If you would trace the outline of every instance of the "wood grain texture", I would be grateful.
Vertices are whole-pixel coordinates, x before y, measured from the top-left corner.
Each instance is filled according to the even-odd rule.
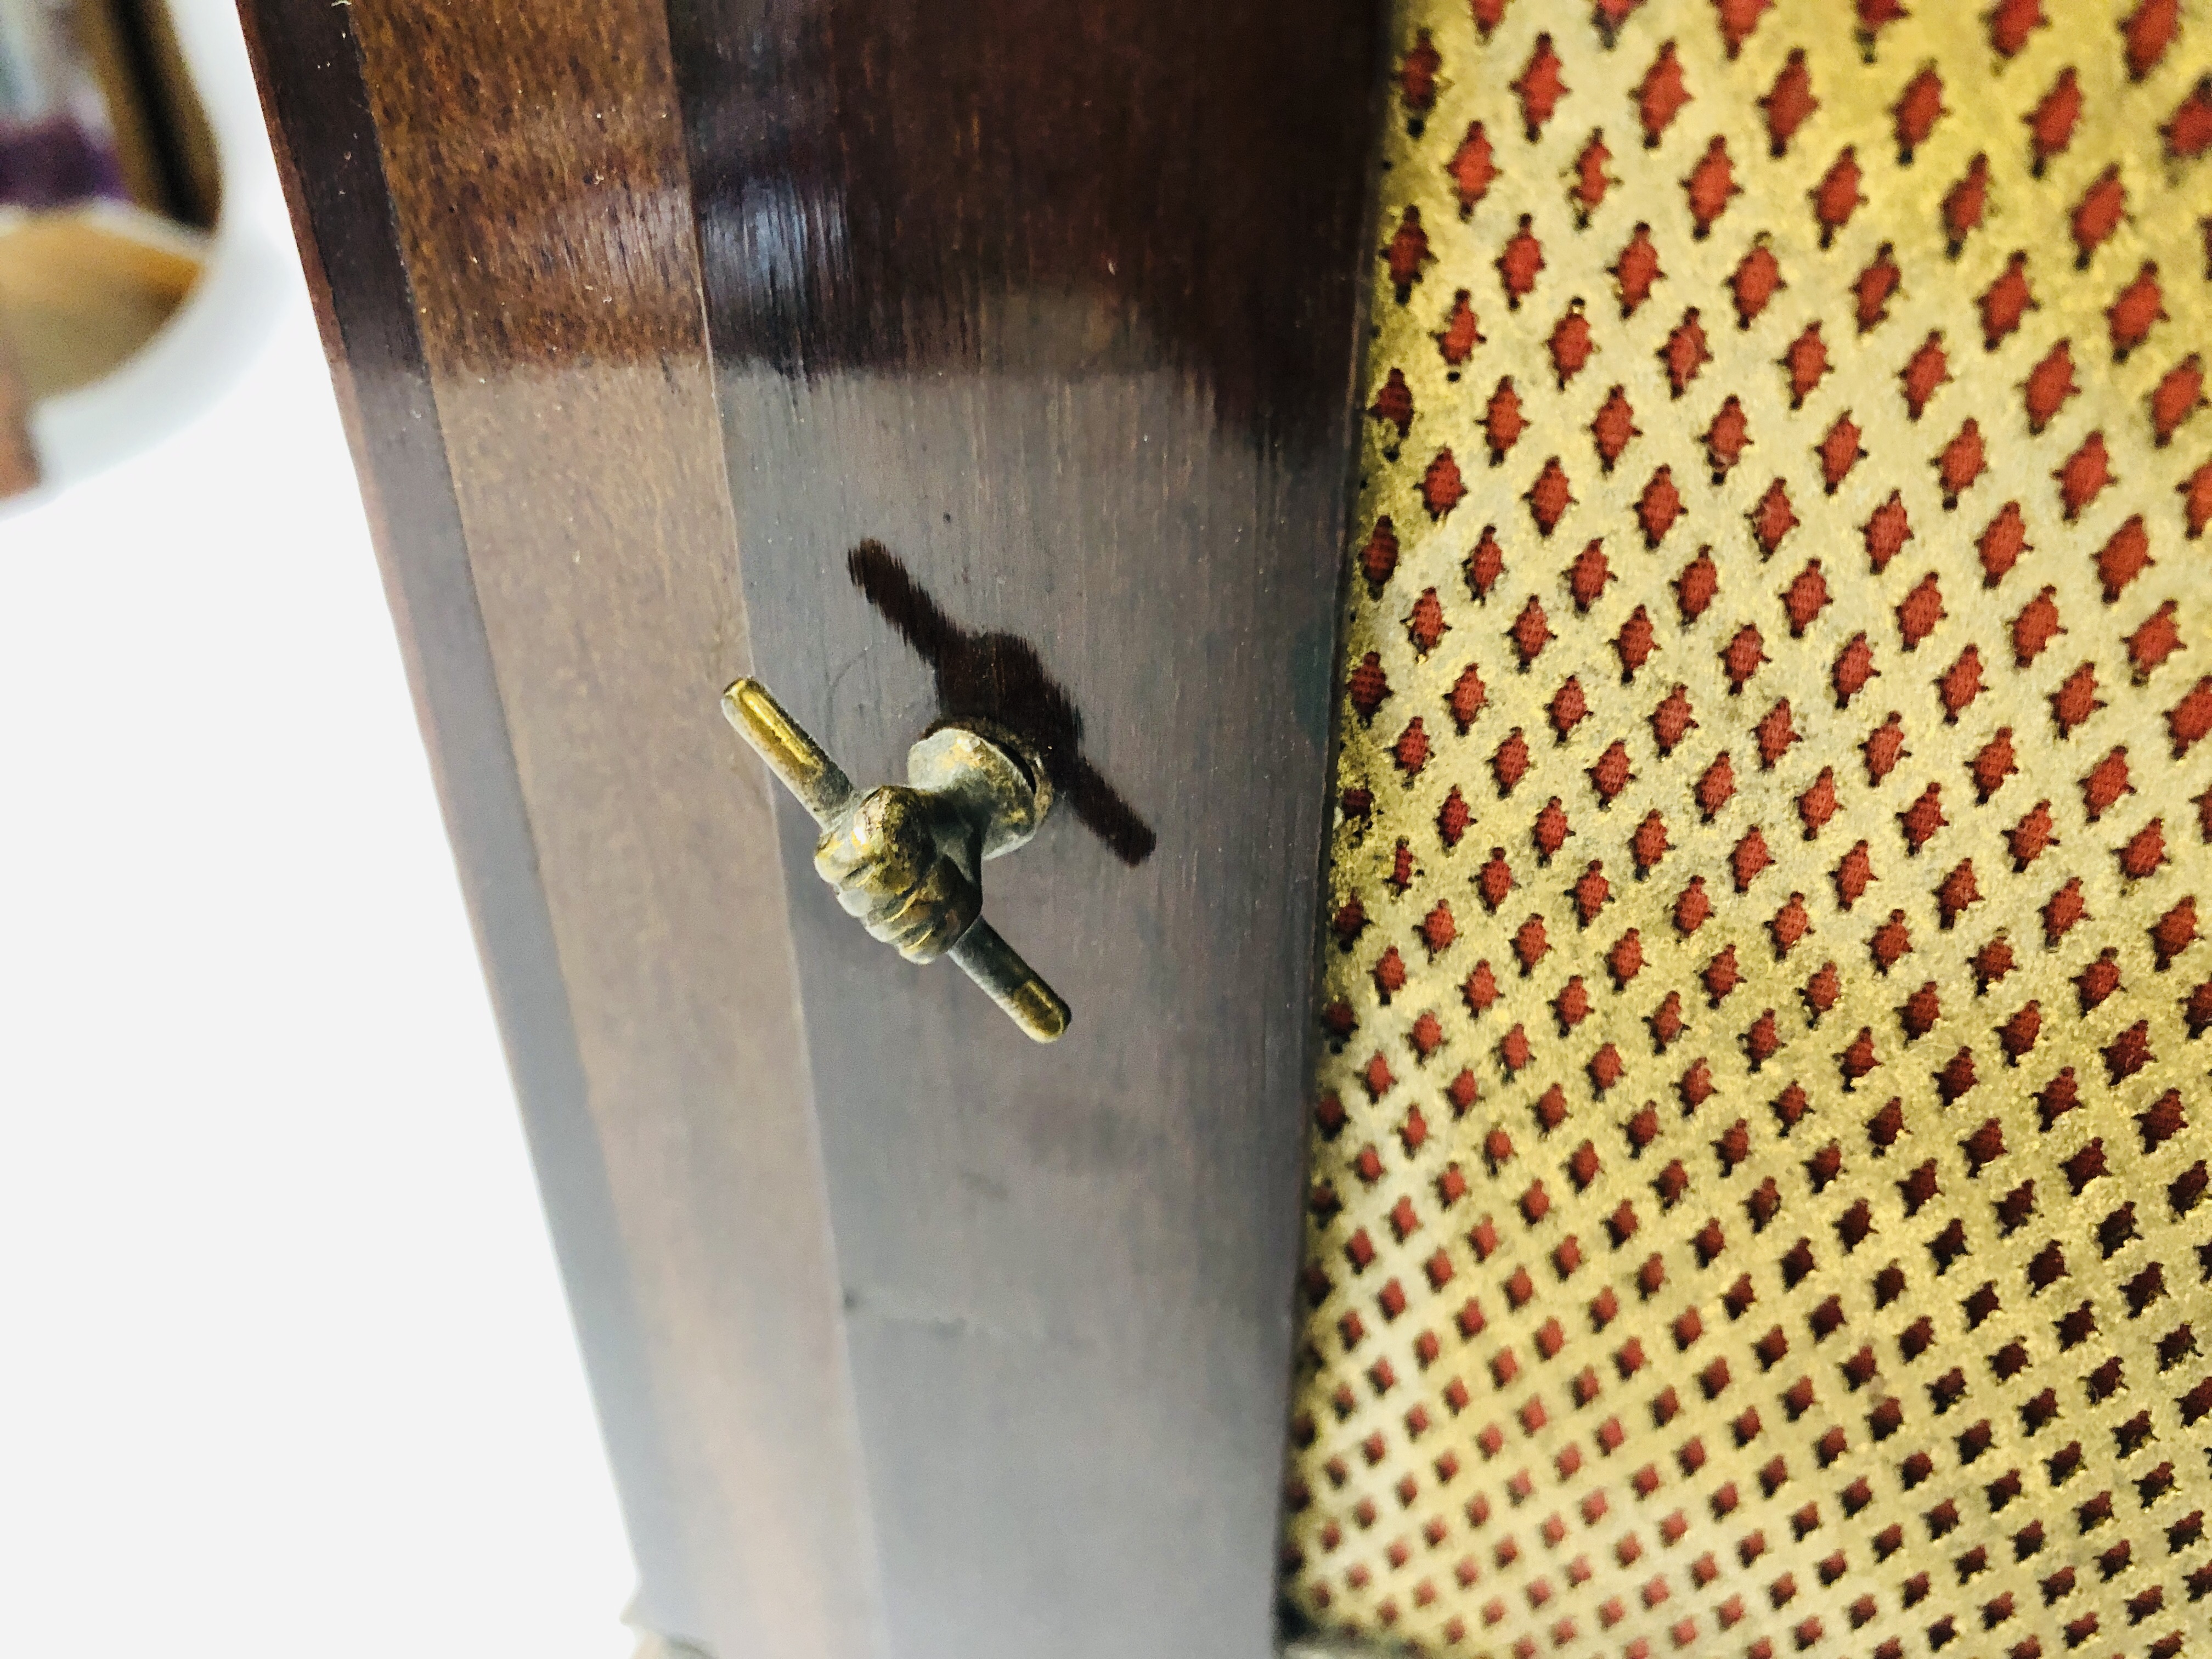
[[[851,551],[877,539],[985,664],[1066,691],[1085,759],[1158,838],[1134,865],[1071,816],[987,872],[986,915],[1075,1006],[1071,1034],[1038,1050],[948,967],[910,969],[863,936],[808,872],[812,827],[787,812],[785,854],[892,1650],[902,1656],[1256,1656],[1267,1651],[1310,1023],[1308,984],[1328,741],[1327,718],[1374,56],[1374,9],[1362,0],[922,4],[917,0],[676,0],[672,6],[746,601],[761,676],[861,782],[885,778],[951,694],[847,575]]]
[[[410,3],[348,8],[251,0],[244,7],[384,561],[642,1572],[641,1619],[725,1654],[848,1656],[876,1650],[874,1603],[784,908],[765,785],[732,754],[714,693],[747,665],[744,611],[730,576],[731,520],[715,434],[664,25],[656,8],[629,3]]]

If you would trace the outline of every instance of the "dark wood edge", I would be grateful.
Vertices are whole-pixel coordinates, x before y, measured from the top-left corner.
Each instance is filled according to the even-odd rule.
[[[1354,237],[1359,243],[1350,257],[1356,283],[1346,373],[1349,412],[1340,497],[1343,508],[1328,666],[1329,685],[1323,807],[1316,858],[1303,1052],[1299,1073],[1303,1085],[1298,1196],[1303,1237],[1304,1195],[1310,1189],[1316,1078],[1325,1046],[1322,1026],[1333,908],[1329,891],[1343,732],[1337,714],[1336,678],[1342,668],[1354,567],[1347,550],[1355,532],[1361,460],[1358,402],[1370,339],[1373,282],[1365,241],[1376,221],[1382,194],[1384,125],[1390,118],[1390,91],[1386,79],[1378,73],[1370,87],[1365,131],[1370,135]],[[1286,1599],[1276,1602],[1277,1638],[1283,1659],[1328,1659],[1337,1649],[1316,1645]],[[1378,66],[1391,63],[1392,8],[1384,5],[1374,15],[1370,63]],[[1304,1332],[1305,1310],[1301,1280],[1302,1246],[1283,1292],[1292,1330]],[[1283,1535],[1289,1516],[1286,1485],[1278,1494],[1277,1534]],[[1287,1410],[1283,1427],[1287,1455],[1291,1427]],[[1342,1650],[1347,1655],[1373,1654],[1376,1650],[1357,1647]],[[1298,1350],[1293,1347],[1292,1400]]]
[[[702,1650],[775,1659],[855,1659],[877,1649],[873,1575],[770,786],[720,718],[716,694],[750,663],[690,224],[665,207],[689,196],[660,0],[405,0],[357,9],[308,0],[245,0],[248,23],[368,499],[641,1576],[637,1621]]]
[[[240,0],[240,16],[310,291],[477,941],[483,959],[633,1544],[643,1563],[683,1559],[664,1435],[643,1362],[647,1352],[606,1172],[592,1155],[598,1137],[523,793],[468,555],[348,8],[276,0]],[[642,1599],[647,1612],[659,1599],[650,1581]]]

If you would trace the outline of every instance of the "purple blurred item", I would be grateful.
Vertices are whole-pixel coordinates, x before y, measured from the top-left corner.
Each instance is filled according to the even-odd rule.
[[[106,134],[89,131],[70,114],[58,114],[30,122],[0,119],[0,204],[31,209],[53,208],[92,198],[127,199],[121,169]]]
[[[100,70],[94,41],[113,41],[118,17],[104,0],[0,0],[0,205],[46,210],[93,198],[128,198],[112,106]]]

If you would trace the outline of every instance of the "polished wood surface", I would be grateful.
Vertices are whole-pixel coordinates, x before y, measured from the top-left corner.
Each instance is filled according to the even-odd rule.
[[[1254,1656],[1269,1650],[1336,592],[1376,33],[1371,0],[925,7],[899,0],[398,0],[377,7],[246,0],[391,577],[645,1577],[646,1621],[720,1655]],[[1070,1035],[1037,1048],[946,964],[915,969],[865,937],[811,873],[813,830],[719,720],[716,693],[754,671],[865,784],[901,775],[904,750],[940,712],[988,714],[1040,746],[1072,807],[991,873],[989,914],[1075,1006]]]
[[[980,713],[1025,731],[1079,803],[1019,853],[990,866],[987,914],[1074,1007],[1073,1029],[1049,1049],[1031,1046],[949,968],[908,969],[861,934],[808,872],[811,827],[786,813],[786,860],[868,1480],[895,1652],[910,1656],[1260,1655],[1268,1648],[1308,1051],[1308,976],[1327,763],[1328,694],[1374,59],[1371,9],[1359,0],[927,3],[908,0],[677,0],[671,9],[757,672],[862,783],[898,775],[903,749],[941,714]]]
[[[765,782],[732,747],[714,693],[747,665],[662,23],[655,9],[628,3],[465,3],[343,8],[267,0],[244,8],[445,800],[642,1576],[640,1618],[723,1655],[842,1656],[878,1651],[830,1257]]]

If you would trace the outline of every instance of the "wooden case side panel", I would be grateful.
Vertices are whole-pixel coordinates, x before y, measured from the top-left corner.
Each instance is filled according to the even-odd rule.
[[[404,4],[368,9],[245,0],[243,9],[378,543],[644,1581],[638,1615],[652,1627],[726,1654],[853,1656],[876,1651],[874,1595],[788,931],[767,790],[718,720],[715,693],[749,665],[744,611],[728,576],[732,529],[717,442],[661,15],[647,5]]]
[[[805,867],[812,830],[789,811],[784,845],[871,1497],[895,1650],[909,1659],[1267,1653],[1291,1323],[1334,634],[1376,52],[1373,9],[1358,0],[1044,5],[1032,0],[676,0],[671,7],[748,611],[762,676],[858,780],[898,776],[904,749],[942,712],[1000,715],[1056,745],[1071,810],[988,873],[986,915],[1074,1006],[1073,1028],[1050,1048],[1031,1045],[949,966],[908,969],[860,933]]]

